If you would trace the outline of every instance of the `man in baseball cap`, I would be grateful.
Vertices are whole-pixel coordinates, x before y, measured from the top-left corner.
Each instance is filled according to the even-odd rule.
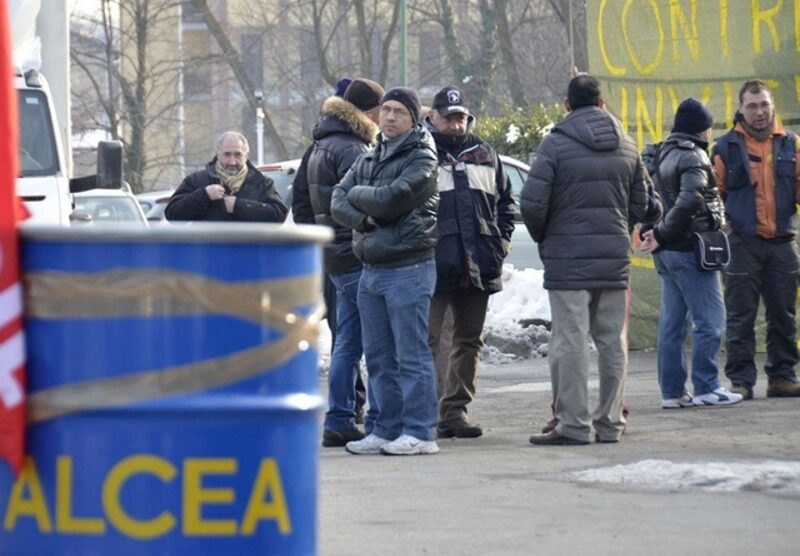
[[[440,438],[474,438],[482,435],[482,428],[468,419],[467,406],[475,396],[481,337],[490,295],[502,289],[502,262],[510,248],[510,240],[514,227],[514,203],[509,182],[496,151],[487,143],[470,132],[475,120],[470,114],[461,91],[454,86],[446,86],[434,96],[431,110],[425,122],[432,133],[438,152],[438,186],[440,201],[437,217],[440,232],[436,252],[437,282],[429,317],[429,341],[435,360],[439,396],[437,433]],[[448,314],[453,314],[451,327],[448,322]],[[487,234],[484,229],[496,231]]]

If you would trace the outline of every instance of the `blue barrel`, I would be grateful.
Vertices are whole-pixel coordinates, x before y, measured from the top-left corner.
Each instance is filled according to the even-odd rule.
[[[320,398],[315,335],[321,314],[321,243],[330,238],[329,230],[313,227],[286,228],[273,225],[194,225],[151,228],[30,228],[23,231],[22,264],[25,285],[28,399],[27,461],[16,483],[6,465],[0,466],[0,509],[3,519],[0,555],[191,555],[312,554],[316,552],[316,504]]]

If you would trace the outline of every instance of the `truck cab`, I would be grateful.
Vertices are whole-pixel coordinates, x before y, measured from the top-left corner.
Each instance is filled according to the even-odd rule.
[[[42,74],[35,70],[22,71],[15,68],[15,87],[18,93],[19,105],[19,175],[16,182],[17,190],[31,216],[30,221],[34,223],[67,226],[72,208],[69,179],[59,135],[56,131],[54,110],[48,85]]]

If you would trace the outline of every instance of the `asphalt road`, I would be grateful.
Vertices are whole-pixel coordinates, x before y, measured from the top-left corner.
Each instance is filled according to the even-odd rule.
[[[632,352],[626,399],[631,407],[628,428],[620,443],[570,447],[531,447],[527,436],[542,427],[549,417],[550,389],[546,359],[482,368],[476,401],[471,405],[472,419],[484,426],[484,437],[472,440],[442,440],[438,455],[413,457],[351,456],[342,449],[322,449],[320,470],[319,545],[321,555],[370,554],[505,555],[556,554],[572,555],[681,554],[800,554],[800,533],[795,525],[800,507],[800,488],[778,489],[752,487],[734,492],[711,492],[701,487],[677,488],[667,491],[641,487],[576,482],[572,472],[652,459],[694,463],[725,462],[758,463],[771,460],[800,461],[800,399],[767,399],[763,376],[756,388],[756,399],[734,407],[667,411],[660,409],[654,353]],[[589,391],[595,401],[596,387]]]

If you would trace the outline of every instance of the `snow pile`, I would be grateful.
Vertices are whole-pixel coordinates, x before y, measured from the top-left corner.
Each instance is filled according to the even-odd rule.
[[[529,268],[520,270],[507,263],[502,270],[503,291],[490,296],[484,331],[484,340],[485,346],[481,354],[482,361],[493,364],[546,355],[549,338],[550,308],[547,294],[543,287],[543,271]],[[330,358],[330,342],[331,336],[326,320],[319,325],[318,345],[320,373],[327,374]]]
[[[580,482],[607,483],[663,490],[698,489],[717,492],[758,491],[772,491],[792,493],[800,492],[800,462],[767,461],[760,463],[725,463],[717,462],[695,463],[675,463],[664,460],[645,460],[635,463],[572,473],[570,477]]]
[[[519,270],[508,264],[503,267],[503,291],[491,296],[484,328],[484,341],[486,345],[482,354],[482,360],[493,364],[506,362],[513,359],[528,358],[546,355],[549,338],[550,309],[548,296],[543,287],[543,271],[530,268]]]

